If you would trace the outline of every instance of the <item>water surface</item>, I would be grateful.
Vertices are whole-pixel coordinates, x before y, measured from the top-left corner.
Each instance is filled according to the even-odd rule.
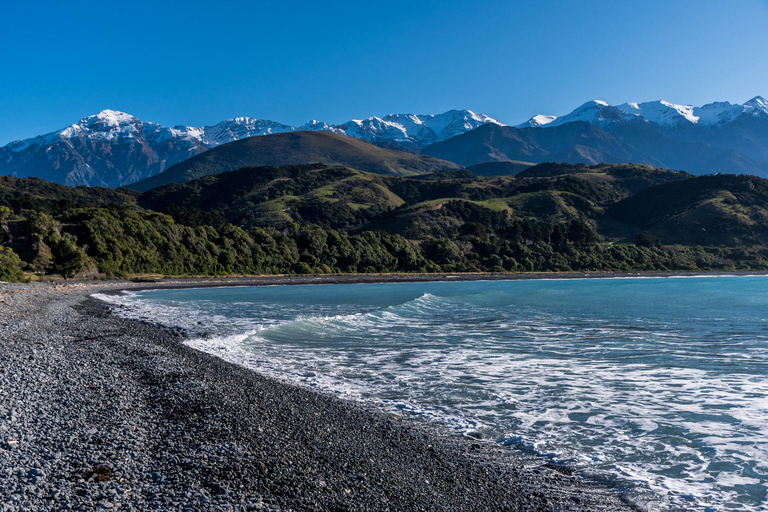
[[[489,439],[573,465],[620,488],[639,507],[649,510],[768,510],[768,277],[714,277],[702,278],[606,279],[275,286],[142,291],[110,299],[124,305],[123,314],[183,327],[193,335],[188,344],[271,375],[446,421],[469,435]]]

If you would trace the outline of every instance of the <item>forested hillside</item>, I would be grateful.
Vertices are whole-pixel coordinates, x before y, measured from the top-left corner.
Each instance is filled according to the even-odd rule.
[[[633,165],[540,164],[522,171],[517,176],[479,177],[467,171],[452,170],[412,177],[382,176],[345,167],[318,164],[276,167],[249,167],[138,193],[124,189],[74,188],[33,179],[0,178],[0,279],[23,279],[23,273],[74,275],[123,275],[141,273],[180,275],[375,272],[690,270],[768,268],[767,193],[768,181],[750,176],[700,176]]]

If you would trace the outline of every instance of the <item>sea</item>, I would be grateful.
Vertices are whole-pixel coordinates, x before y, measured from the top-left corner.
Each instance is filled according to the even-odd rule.
[[[613,487],[639,510],[768,511],[768,276],[727,277],[629,278],[294,285],[138,291],[96,296],[116,304],[116,314],[184,329],[189,334],[187,345],[279,379],[335,393],[343,398],[371,402],[387,410],[425,417],[448,425],[461,433],[571,466],[584,475]]]

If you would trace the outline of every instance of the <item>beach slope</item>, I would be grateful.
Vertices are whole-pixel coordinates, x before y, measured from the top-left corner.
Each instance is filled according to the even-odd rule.
[[[0,285],[0,511],[89,509],[150,510],[155,509],[192,510],[630,510],[616,491],[579,478],[572,471],[491,443],[461,437],[446,428],[274,380],[184,346],[180,334],[140,322],[114,317],[108,306],[88,296],[98,291],[142,285],[106,283]]]

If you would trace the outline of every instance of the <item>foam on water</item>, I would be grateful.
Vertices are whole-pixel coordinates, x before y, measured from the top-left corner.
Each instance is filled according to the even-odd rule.
[[[184,328],[191,334],[190,346],[283,379],[447,421],[463,431],[570,464],[620,487],[641,510],[767,510],[768,474],[768,330],[764,319],[768,298],[768,278],[731,279],[420,283],[151,291],[105,297],[120,306],[120,314]]]

